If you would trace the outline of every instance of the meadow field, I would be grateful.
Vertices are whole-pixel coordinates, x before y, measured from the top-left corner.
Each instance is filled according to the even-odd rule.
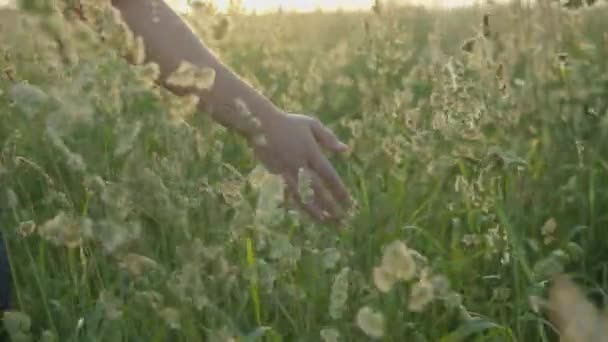
[[[137,45],[128,40],[106,1],[82,0],[88,22],[77,21],[65,8],[72,1],[22,0],[20,9],[0,9],[0,225],[14,274],[13,310],[4,314],[4,328],[13,341],[479,341],[557,341],[556,325],[574,341],[606,341],[606,315],[602,313],[608,289],[608,8],[605,4],[567,10],[544,1],[533,7],[520,3],[436,11],[419,7],[382,7],[367,12],[279,13],[253,16],[217,13],[199,6],[186,17],[203,39],[228,65],[286,110],[316,115],[352,148],[347,155],[330,157],[358,204],[339,228],[316,224],[296,212],[281,207],[281,181],[260,168],[245,141],[194,110],[192,100],[178,98],[154,85],[154,65],[130,65],[122,56],[141,57]],[[579,286],[580,295],[566,285],[563,297],[549,290],[559,274],[568,274]],[[563,320],[551,320],[550,309],[568,308]]]

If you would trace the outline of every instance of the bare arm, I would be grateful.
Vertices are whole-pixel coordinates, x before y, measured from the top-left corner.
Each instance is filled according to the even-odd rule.
[[[320,221],[334,220],[340,216],[340,207],[346,208],[351,204],[349,194],[336,171],[323,153],[322,148],[337,152],[343,152],[348,149],[335,135],[318,120],[305,115],[286,113],[275,106],[267,99],[238,77],[219,61],[204,45],[179,16],[162,0],[112,0],[112,5],[118,9],[127,25],[133,33],[143,39],[147,61],[158,64],[161,72],[160,83],[176,94],[196,94],[201,98],[200,109],[211,114],[216,121],[239,132],[251,141],[253,135],[262,134],[267,144],[254,143],[252,146],[256,154],[270,172],[282,175],[287,185],[289,193],[307,212]],[[215,70],[215,82],[212,88],[204,91],[193,89],[171,87],[166,80],[180,65],[184,60],[200,68],[211,68]],[[298,192],[298,176],[301,169],[311,170],[314,198],[311,202],[302,200]],[[252,115],[258,119],[260,124],[253,132],[242,126],[243,117],[235,100],[243,101]]]
[[[240,112],[234,101],[238,98],[243,101],[251,113],[262,122],[273,120],[278,115],[283,114],[271,102],[242,80],[218,60],[207,48],[178,15],[162,0],[112,0],[113,6],[119,10],[125,22],[135,36],[139,36],[143,39],[146,53],[146,61],[158,64],[161,72],[160,82],[167,88],[179,95],[194,93],[201,98],[200,109],[211,114],[216,121],[229,128],[237,129]],[[187,61],[198,67],[205,68],[211,68],[215,70],[215,82],[212,88],[206,91],[173,87],[166,83],[166,78],[177,69],[182,61]]]

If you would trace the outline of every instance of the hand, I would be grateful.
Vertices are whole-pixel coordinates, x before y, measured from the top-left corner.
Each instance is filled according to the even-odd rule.
[[[299,114],[293,114],[279,111],[260,121],[260,131],[264,139],[262,145],[250,139],[251,144],[257,156],[269,172],[281,175],[286,183],[287,194],[296,200],[300,207],[310,214],[316,220],[322,222],[334,221],[339,219],[341,209],[346,210],[351,204],[350,196],[338,174],[334,168],[323,153],[322,147],[334,152],[346,152],[349,148],[337,138],[334,133],[323,125],[318,119]],[[307,202],[302,199],[298,191],[298,175],[300,168],[304,168],[310,176],[311,187],[314,192],[311,200]]]

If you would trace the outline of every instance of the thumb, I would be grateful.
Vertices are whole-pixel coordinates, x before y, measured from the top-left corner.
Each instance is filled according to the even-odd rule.
[[[313,119],[311,126],[312,132],[315,138],[320,145],[332,151],[337,152],[345,152],[348,150],[348,146],[339,140],[335,134],[331,130],[326,127],[317,119]]]

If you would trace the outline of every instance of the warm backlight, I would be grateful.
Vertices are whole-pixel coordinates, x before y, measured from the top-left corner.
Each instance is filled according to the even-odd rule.
[[[286,10],[305,11],[313,11],[319,9],[328,10],[345,9],[343,10],[354,9],[366,9],[371,8],[374,0],[242,0],[241,2],[244,8],[248,11],[254,10],[258,12],[271,11],[275,10],[280,7]],[[405,3],[420,5],[425,5],[450,8],[475,4],[479,0],[401,0]],[[177,9],[182,10],[187,8],[187,0],[169,0]],[[230,0],[216,0],[215,3],[221,9],[227,9]]]

